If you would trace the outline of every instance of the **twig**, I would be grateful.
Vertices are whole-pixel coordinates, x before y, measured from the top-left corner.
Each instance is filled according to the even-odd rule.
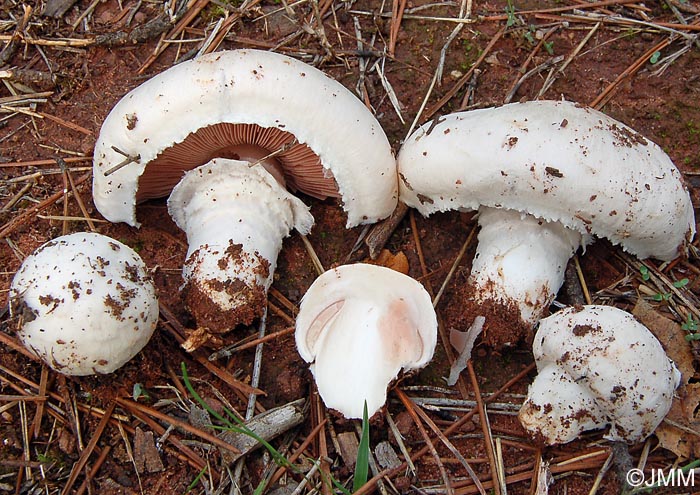
[[[64,196],[63,189],[45,199],[40,203],[24,210],[9,221],[0,229],[0,238],[8,237],[15,230],[25,223],[29,221],[32,216],[44,210]],[[78,178],[75,184],[77,186],[88,180],[91,176],[91,172]]]
[[[506,27],[504,26],[491,38],[481,54],[470,68],[445,94],[442,98],[431,107],[426,110],[420,117],[424,122],[428,120],[444,106],[461,88],[471,80],[472,74],[489,54],[490,52],[506,31]]]
[[[543,71],[548,69],[555,65],[564,60],[564,56],[556,56],[546,61],[530,70],[523,75],[514,85],[509,93],[504,99],[504,103],[509,103],[515,95],[522,84],[528,79],[534,75],[538,74]]]
[[[124,160],[115,165],[104,172],[103,173],[104,176],[108,176],[128,165],[132,163],[138,163],[141,158],[140,154],[130,155],[113,145],[111,148],[116,152],[124,156]]]
[[[502,476],[500,468],[496,460],[491,432],[486,409],[483,402],[476,375],[471,360],[467,362],[467,367],[477,403],[477,408],[479,412],[479,417],[482,427],[482,431],[484,435],[484,442],[492,473],[495,473],[497,478]],[[503,495],[500,488],[500,484],[494,483],[494,489],[495,495]]]
[[[573,257],[574,262],[576,271],[585,300],[588,305],[592,304],[592,299],[581,267],[578,255],[576,253]]]
[[[308,239],[306,235],[299,235],[311,259],[318,276],[322,274],[326,271],[325,270],[312,245]]]
[[[596,23],[589,31],[584,38],[569,55],[561,66],[556,70],[557,74],[562,74],[587,43],[600,27],[601,23]],[[538,94],[538,98],[543,96],[548,91],[555,79],[551,77],[543,86]]]
[[[198,437],[220,448],[230,452],[235,455],[241,453],[236,447],[214,435],[193,426],[189,423],[168,415],[148,406],[126,399],[118,398],[117,401],[121,406],[131,411],[135,411],[155,418],[168,424],[172,425]]]
[[[71,490],[77,478],[86,466],[88,460],[95,448],[111,417],[117,404],[113,401],[109,403],[109,404],[96,429],[87,445],[81,453],[80,457],[73,467],[69,477],[63,488],[62,493],[63,495],[67,495]]]
[[[435,461],[437,465],[444,483],[445,485],[445,491],[448,495],[452,495],[454,492],[450,479],[440,458],[435,448],[416,411],[417,409],[406,395],[397,387],[395,391],[404,405],[406,409],[422,436],[425,444]]]
[[[478,227],[474,226],[469,233],[458,254],[453,263],[438,292],[433,299],[432,303],[433,307],[437,307],[440,299],[446,288],[453,276],[463,257],[465,253],[467,248],[471,243],[477,228]]]
[[[425,412],[420,407],[416,407],[414,410],[433,432],[455,457],[465,469],[467,473],[479,490],[482,495],[486,495],[486,492],[480,481],[468,462],[464,457],[435,424]],[[404,394],[404,392],[397,388],[396,391],[403,402],[408,401],[412,402],[410,398]]]
[[[406,6],[407,0],[392,0],[392,9],[390,25],[388,52],[391,57],[395,57],[395,51],[399,30],[400,32],[401,23]]]
[[[225,357],[229,357],[233,354],[256,346],[259,344],[271,341],[281,337],[289,335],[294,333],[296,327],[288,327],[282,330],[259,337],[251,341],[241,344],[235,344],[215,352],[211,354],[208,358],[209,361],[214,361]]]

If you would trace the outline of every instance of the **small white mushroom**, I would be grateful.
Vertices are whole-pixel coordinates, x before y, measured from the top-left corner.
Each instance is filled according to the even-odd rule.
[[[68,375],[84,375],[113,372],[135,356],[148,342],[156,326],[159,312],[155,287],[141,258],[129,247],[111,238],[95,233],[76,233],[57,238],[46,243],[25,259],[12,281],[10,292],[10,308],[12,315],[19,319],[18,337],[27,348],[55,370]]]
[[[303,297],[297,318],[295,336],[297,348],[302,358],[309,363],[319,392],[326,406],[338,411],[348,418],[362,418],[365,400],[370,416],[380,409],[386,401],[387,387],[400,371],[418,369],[426,365],[432,358],[437,339],[437,319],[429,296],[421,284],[408,276],[385,267],[365,264],[342,265],[326,272],[317,278]]]
[[[347,215],[347,227],[374,222],[389,215],[397,204],[398,186],[395,161],[387,137],[371,112],[348,89],[313,67],[287,56],[258,50],[234,50],[209,54],[174,66],[136,88],[119,101],[104,122],[95,147],[93,190],[95,205],[106,219],[137,225],[136,204],[148,199],[168,196],[185,172],[219,159],[195,179],[190,173],[169,207],[178,224],[187,231],[190,248],[184,270],[186,302],[202,330],[221,333],[261,315],[280,240],[293,226],[306,234],[313,220],[298,200],[283,194],[262,175],[266,174],[288,188],[317,198],[338,197]],[[233,200],[226,200],[228,212],[212,212],[212,199],[198,199],[193,185],[216,195],[218,203],[224,200],[220,190],[235,181],[243,181],[236,189],[244,202],[238,213]],[[254,270],[267,263],[271,271],[260,278],[255,274],[231,275],[232,266],[246,266],[245,259],[257,258]],[[212,271],[226,250],[246,253],[228,263],[228,270]],[[221,179],[226,165],[246,161],[250,177],[245,177],[245,167],[232,167],[230,179]],[[236,281],[248,281],[259,279],[246,296],[238,290]],[[220,222],[217,229],[206,219],[228,215],[236,220]],[[215,262],[203,261],[206,252],[219,254]],[[254,193],[259,201],[257,208],[249,199]],[[268,233],[251,234],[259,226]],[[200,213],[175,213],[182,208]],[[233,279],[229,287],[220,286],[228,278]],[[246,301],[251,303],[248,308],[237,308]],[[200,221],[209,225],[200,232]],[[209,268],[194,268],[206,262]],[[255,244],[253,238],[263,241],[262,245]],[[284,218],[272,220],[277,213]]]
[[[565,267],[570,256],[592,236],[605,237],[641,258],[652,257],[667,261],[683,253],[695,232],[694,211],[680,173],[662,149],[625,125],[593,109],[565,101],[534,101],[447,115],[416,130],[403,144],[398,157],[401,201],[427,215],[439,211],[456,210],[478,210],[481,232],[469,284],[471,296],[481,305],[494,304],[511,315],[520,313],[521,331],[529,331],[543,314],[563,283]],[[516,341],[520,335],[513,335],[505,341]],[[507,342],[491,341],[496,347]]]
[[[541,320],[533,346],[538,372],[519,414],[520,423],[534,437],[547,445],[565,443],[573,440],[585,431],[611,426],[604,438],[631,443],[639,442],[653,433],[670,409],[674,391],[680,382],[680,374],[652,333],[629,313],[613,307],[592,305],[577,308],[570,307]]]

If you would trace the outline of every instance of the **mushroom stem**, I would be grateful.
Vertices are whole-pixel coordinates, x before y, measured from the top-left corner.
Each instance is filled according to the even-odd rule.
[[[308,233],[313,223],[313,218],[304,204],[284,189],[262,166],[243,161],[224,159],[214,159],[208,163],[188,172],[173,190],[168,202],[168,209],[176,224],[186,233],[189,247],[183,270],[183,289],[185,300],[199,327],[215,334],[227,331],[239,324],[249,324],[260,315],[266,304],[266,299],[283,239],[294,228],[303,233]]]
[[[485,207],[480,207],[478,220],[480,229],[477,249],[468,283],[477,304],[496,306],[488,313],[501,313],[504,308],[511,319],[516,309],[520,317],[522,327],[528,332],[542,316],[563,283],[566,266],[569,259],[584,242],[581,234],[555,221],[548,222],[517,211]],[[513,335],[511,343],[515,343],[522,335]],[[489,342],[493,345],[502,345],[509,342]]]

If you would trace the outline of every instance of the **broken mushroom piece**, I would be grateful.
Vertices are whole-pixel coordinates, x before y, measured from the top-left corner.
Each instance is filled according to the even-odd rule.
[[[680,382],[680,373],[653,334],[630,314],[614,307],[592,305],[581,307],[570,307],[541,320],[533,345],[538,374],[528,392],[528,396],[519,413],[520,422],[531,435],[548,445],[566,443],[573,440],[584,431],[611,426],[605,438],[634,444],[644,439],[652,433],[670,410],[674,391]]]
[[[437,339],[437,319],[429,296],[420,283],[408,276],[385,267],[366,264],[342,265],[327,271],[315,280],[302,299],[296,322],[295,336],[297,348],[302,358],[309,363],[320,395],[327,407],[337,410],[347,418],[362,418],[365,400],[370,417],[385,404],[388,384],[403,370],[413,370],[425,366],[432,358]]]
[[[446,115],[416,130],[404,143],[398,155],[401,201],[425,214],[449,210],[477,210],[481,231],[467,291],[482,311],[488,311],[483,340],[496,347],[515,342],[528,333],[543,314],[562,285],[567,262],[571,255],[592,236],[604,237],[640,258],[672,259],[684,252],[695,231],[694,212],[680,173],[662,149],[625,125],[593,109],[566,101],[533,101]],[[490,331],[500,326],[513,328],[512,319],[520,314],[516,332]]]
[[[391,214],[398,200],[398,186],[395,161],[388,141],[376,118],[348,89],[313,67],[287,56],[258,50],[234,50],[209,54],[174,66],[131,91],[117,103],[104,122],[95,148],[93,190],[95,205],[107,220],[138,225],[135,205],[148,199],[168,196],[185,172],[209,163],[213,158],[232,159],[236,162],[218,161],[216,177],[199,173],[197,180],[187,174],[188,185],[171,204],[181,203],[185,196],[194,204],[189,208],[214,207],[206,198],[198,199],[191,186],[195,183],[206,192],[220,186],[210,186],[207,177],[215,182],[240,180],[239,196],[246,198],[255,182],[279,199],[283,195],[262,176],[266,174],[288,188],[317,198],[338,197],[347,215],[347,227],[374,222]],[[192,268],[204,261],[192,257],[217,252],[218,259],[206,262],[210,268],[221,264],[227,268],[247,266],[251,258],[265,258],[274,269],[275,257],[268,258],[269,246],[256,246],[251,239],[244,247],[240,238],[248,235],[264,211],[267,218],[280,210],[261,196],[257,212],[248,204],[252,219],[221,222],[217,228],[206,227],[207,234],[195,232],[195,224],[205,217],[222,215],[209,210],[193,220],[174,213],[181,228],[185,220],[191,249],[183,273],[187,288],[197,287],[184,297],[200,328],[218,334],[262,314],[263,306],[257,286],[249,287],[250,294],[242,296],[236,282],[256,278],[251,274],[234,275],[230,288],[219,284],[230,275]],[[285,195],[284,220],[270,220],[309,230],[310,218],[299,202]],[[230,180],[220,178],[225,163],[248,162],[250,178],[245,177],[243,166],[232,167]],[[256,302],[251,308],[238,309],[239,301]],[[289,205],[295,213],[293,222],[287,218]],[[262,270],[256,260],[254,270]],[[261,188],[254,186],[257,195]]]
[[[113,372],[132,358],[147,344],[157,324],[159,311],[155,287],[143,261],[131,248],[111,238],[95,233],[76,233],[57,238],[46,243],[25,259],[13,279],[10,290],[10,311],[19,321],[18,337],[25,347],[55,370],[68,375],[85,375]]]

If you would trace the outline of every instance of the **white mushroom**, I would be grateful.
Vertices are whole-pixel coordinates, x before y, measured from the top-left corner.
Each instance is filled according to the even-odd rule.
[[[10,292],[10,310],[19,320],[18,337],[27,348],[54,369],[67,375],[84,375],[113,372],[135,356],[148,342],[156,326],[159,312],[155,288],[142,260],[131,248],[111,238],[96,233],[76,233],[57,238],[46,243],[25,259],[12,281]]]
[[[208,163],[213,158],[235,159],[262,166],[249,167],[250,178],[244,178],[244,167],[236,166],[227,182],[242,180],[243,196],[252,192],[251,183],[268,184],[255,189],[255,194],[268,189],[275,198],[260,196],[257,211],[251,203],[240,207],[249,213],[237,213],[234,201],[227,201],[229,212],[198,214],[196,221],[174,212],[173,205],[183,206],[191,199],[195,210],[208,203],[189,192],[170,202],[170,211],[188,234],[191,256],[204,255],[203,246],[210,252],[245,251],[245,258],[262,257],[274,269],[279,242],[293,226],[307,233],[312,221],[297,200],[288,195],[282,200],[285,219],[269,221],[269,214],[280,212],[280,207],[270,205],[282,197],[279,188],[271,186],[269,180],[262,177],[261,167],[287,188],[319,198],[338,197],[346,213],[348,227],[373,222],[389,215],[397,204],[398,190],[395,161],[386,136],[371,112],[346,88],[310,65],[280,54],[254,50],[237,50],[213,53],[172,67],[128,93],[111,111],[103,125],[95,148],[93,190],[95,204],[106,219],[137,225],[136,204],[150,198],[166,197],[187,171]],[[193,294],[186,292],[184,296],[200,327],[219,333],[251,320],[237,316],[262,314],[258,286],[249,286],[250,294],[243,296],[237,291],[226,298],[227,290],[206,291],[231,275],[192,268],[201,260],[189,258],[183,272],[187,288],[197,287]],[[236,240],[248,235],[264,211],[268,221],[287,225],[272,237],[257,235],[265,244],[260,246]],[[217,229],[206,227],[207,235],[197,230],[203,215],[236,217],[237,222],[223,222]],[[195,181],[188,174],[188,192],[194,182],[205,191],[221,187],[208,185],[202,172]],[[258,301],[254,309],[236,310],[237,301]],[[220,185],[223,180],[218,173],[206,176]],[[234,275],[235,280],[250,280],[252,275]],[[241,259],[235,259],[230,266],[247,264]],[[288,220],[291,205],[294,220]],[[212,166],[223,172],[226,166]]]
[[[365,264],[342,265],[326,272],[317,278],[303,297],[296,321],[296,344],[301,357],[309,363],[320,394],[327,407],[337,410],[348,418],[362,418],[365,400],[370,417],[385,404],[388,384],[403,370],[411,370],[423,367],[431,360],[437,340],[437,319],[429,296],[420,283],[408,276],[385,267]]]
[[[604,438],[631,443],[641,441],[653,433],[670,409],[674,391],[680,382],[680,374],[652,333],[629,313],[613,307],[592,305],[576,308],[570,307],[541,320],[533,346],[538,372],[519,414],[520,422],[531,435],[549,445],[570,442],[584,431],[611,426]]]
[[[418,129],[403,144],[398,157],[401,201],[427,215],[453,209],[479,211],[480,236],[469,285],[477,304],[491,304],[520,311],[521,329],[529,330],[544,313],[563,282],[563,273],[570,256],[593,235],[606,238],[641,258],[652,257],[667,261],[683,253],[695,232],[693,207],[679,172],[663,150],[625,125],[595,110],[566,101],[534,101],[447,115]],[[510,211],[494,212],[494,208]]]

